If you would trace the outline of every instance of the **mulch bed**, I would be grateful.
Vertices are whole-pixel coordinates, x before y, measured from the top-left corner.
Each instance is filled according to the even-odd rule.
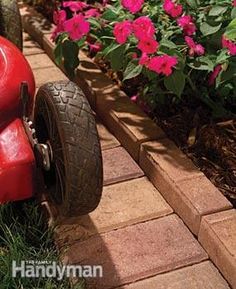
[[[190,157],[194,163],[211,181],[232,203],[236,208],[236,120],[231,119],[229,120],[214,121],[208,117],[210,115],[209,111],[201,105],[194,109],[188,106],[182,106],[181,110],[175,109],[175,112],[166,111],[165,115],[161,110],[155,110],[155,120],[164,130],[170,139],[172,139],[180,149]]]
[[[191,98],[191,100],[183,99],[181,103],[167,103],[164,105],[160,105],[148,115],[164,130],[167,135],[194,163],[229,200],[236,208],[236,119],[222,119],[214,120],[210,117],[212,112],[200,101],[196,98]],[[113,72],[109,68],[109,64],[104,62],[103,60],[95,61],[101,69],[105,73],[125,91],[128,96],[134,96],[137,92],[137,87],[142,85],[143,79],[134,79],[123,84],[121,82],[122,76]]]

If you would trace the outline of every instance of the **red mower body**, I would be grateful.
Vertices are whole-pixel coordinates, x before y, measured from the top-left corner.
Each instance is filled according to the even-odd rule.
[[[29,89],[29,94],[30,98],[28,108],[29,114],[32,110],[35,90],[35,83],[32,71],[28,63],[20,51],[10,42],[4,38],[0,37],[0,203],[5,203],[11,201],[22,200],[32,196],[35,161],[34,154],[25,131],[22,119],[22,105],[20,91],[22,82],[27,82]]]

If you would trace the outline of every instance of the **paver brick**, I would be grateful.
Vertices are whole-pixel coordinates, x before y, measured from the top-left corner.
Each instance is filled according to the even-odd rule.
[[[200,242],[208,253],[210,257],[233,288],[234,289],[236,288],[236,209],[226,211],[217,213],[203,217],[202,220],[199,235],[199,240]]]
[[[137,223],[164,216],[173,212],[169,205],[165,201],[160,194],[146,177],[142,178],[104,187],[102,199],[97,209],[87,216],[67,219],[61,222],[57,229],[57,242],[60,247],[65,244],[73,243],[76,241],[84,239],[94,234],[105,232]]]
[[[131,226],[104,234],[93,236],[87,240],[73,245],[69,248],[64,256],[63,261],[66,264],[95,265],[102,264],[104,273],[102,278],[92,278],[88,281],[91,289],[106,289],[116,287],[155,275],[159,273],[170,271],[181,267],[200,262],[207,259],[207,255],[183,223],[177,216],[173,214],[162,218]]]
[[[144,175],[143,171],[140,168],[126,151],[125,149],[121,147],[116,147],[118,148],[115,148],[103,151],[103,157],[104,179],[104,185],[112,184],[115,183],[123,181],[140,177]]]
[[[95,63],[82,52],[81,51],[79,55],[80,59],[80,64],[77,70],[76,81],[86,95],[92,107],[95,108],[99,115],[99,108],[101,107],[105,108],[108,104],[118,98],[123,97],[127,97],[112,80],[102,72],[98,66],[94,64]]]
[[[35,69],[34,72],[35,79],[36,83],[36,87],[40,87],[43,84],[48,82],[49,81],[51,82],[61,80],[68,80],[68,79],[60,69],[56,67],[46,67],[48,68],[43,68]]]
[[[23,52],[25,56],[39,54],[44,52],[36,42],[32,40],[32,39],[28,34],[24,32],[23,35],[23,42],[24,46],[23,48]]]
[[[222,194],[193,164],[189,158],[185,155],[168,139],[164,139],[157,142],[149,142],[142,145],[140,157],[140,166],[172,207],[185,222],[194,234],[197,235],[199,231],[201,217],[204,215],[228,209],[232,207],[230,203]]]
[[[28,32],[42,47],[43,41],[43,35],[46,34],[52,34],[55,28],[55,25],[49,22],[42,14],[38,13],[31,7],[27,5],[21,5],[20,7],[20,11],[22,18],[23,27],[26,32]]]
[[[230,289],[227,283],[213,264],[208,261],[206,261],[199,264],[194,265],[163,274],[141,281],[134,283],[130,285],[119,287],[119,289]]]
[[[97,127],[100,140],[102,150],[104,150],[114,148],[120,146],[120,144],[118,140],[114,137],[102,123],[97,119],[96,124],[97,122]]]
[[[102,119],[112,132],[131,155],[137,162],[139,159],[139,155],[140,147],[141,143],[153,140],[164,138],[165,134],[142,110],[127,97],[123,97],[118,99],[107,106],[98,107],[97,109],[100,113]]]
[[[45,53],[40,53],[42,54],[30,55],[26,56],[27,59],[32,69],[35,70],[41,68],[46,68],[50,67],[55,68],[55,65]]]

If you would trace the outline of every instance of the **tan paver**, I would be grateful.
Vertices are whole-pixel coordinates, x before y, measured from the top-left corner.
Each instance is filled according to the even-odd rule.
[[[120,146],[120,144],[119,142],[108,130],[100,121],[100,120],[97,119],[96,124],[97,122],[97,127],[100,140],[102,150],[105,150],[113,148]]]
[[[32,38],[28,35],[30,34],[24,33],[23,32],[23,37],[24,45],[23,52],[25,56],[38,54],[43,53],[44,53],[44,52],[36,42],[32,40]]]
[[[50,22],[43,17],[40,13],[38,13],[32,8],[26,5],[21,5],[20,7],[20,11],[23,21],[22,20],[24,30],[27,32],[42,46],[43,42],[42,40],[44,34],[51,34],[55,28],[55,25],[50,23]]]
[[[36,83],[36,87],[40,87],[43,84],[50,81],[51,82],[61,80],[68,80],[68,78],[63,74],[59,68],[55,67],[49,67],[47,68],[42,68],[36,69],[33,71],[34,73]]]
[[[176,192],[180,197],[178,199],[173,193],[173,201],[175,204],[175,209],[181,216],[196,235],[198,234],[200,225],[201,217],[215,212],[222,211],[232,208],[232,205],[214,185],[204,176],[201,176],[196,178],[179,182]]]
[[[152,140],[160,139],[165,137],[164,132],[136,105],[132,103],[128,97],[124,97],[118,99],[110,104],[109,106],[105,106],[97,107],[98,113],[100,113],[103,120],[112,132],[131,155],[137,162],[139,159],[140,144],[147,141]]]
[[[210,183],[206,178],[180,150],[168,139],[164,139],[157,142],[149,142],[142,145],[140,157],[140,165],[146,174],[160,191],[164,197],[190,228],[194,234],[198,234],[200,224],[201,216],[211,213],[231,208],[232,206],[217,188]]]
[[[206,250],[212,260],[221,271],[224,276],[231,285],[233,289],[236,288],[236,210],[232,209],[227,211],[218,213],[203,217],[201,224],[199,235],[199,240]]]
[[[30,55],[29,55],[26,57],[30,65],[33,70],[36,70],[40,68],[46,68],[50,67],[55,68],[55,65],[47,55],[46,53],[40,53],[42,54]]]
[[[199,264],[193,265],[167,273],[163,274],[141,281],[134,283],[130,285],[119,287],[119,289],[230,289],[227,283],[213,264],[208,261],[206,261]]]
[[[160,194],[146,177],[142,178],[104,187],[102,199],[97,209],[87,216],[67,219],[62,222],[61,223],[57,230],[57,243],[61,246],[65,244],[73,243],[77,240],[83,239],[93,234],[110,231],[119,228],[167,215],[173,212],[169,205],[168,205]]]
[[[93,236],[89,239],[73,245],[68,249],[64,258],[64,263],[103,265],[103,270],[104,274],[103,278],[97,278],[88,280],[90,284],[89,288],[98,289],[106,289],[129,283],[161,273],[176,269],[181,267],[200,262],[206,259],[207,255],[183,223],[177,216],[172,214],[172,215],[144,223],[131,226],[97,236]]]
[[[99,114],[99,108],[101,107],[105,108],[109,103],[121,97],[126,97],[125,93],[121,91],[117,85],[109,78],[105,74],[101,72],[100,68],[97,67],[92,60],[87,57],[83,52],[80,52],[80,65],[77,70],[77,76],[76,81],[81,88],[87,96],[91,104],[96,110]]]
[[[115,148],[103,151],[103,157],[104,179],[104,185],[112,184],[115,183],[123,181],[140,177],[144,175],[143,171],[140,168],[135,162],[125,149],[121,147],[116,147],[118,148]]]

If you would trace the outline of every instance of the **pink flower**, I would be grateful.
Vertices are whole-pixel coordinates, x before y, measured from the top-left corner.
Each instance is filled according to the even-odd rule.
[[[97,43],[93,44],[88,43],[90,50],[90,52],[95,52],[96,53],[100,51],[102,47],[101,43]]]
[[[53,18],[55,24],[57,25],[51,37],[54,42],[59,33],[63,32],[64,30],[64,23],[66,20],[66,12],[64,10],[60,10],[58,11],[54,11]]]
[[[192,38],[188,36],[185,36],[185,41],[187,45],[188,45],[190,49],[189,50],[189,54],[190,56],[194,56],[195,52],[198,55],[203,55],[205,52],[205,48],[200,44],[196,44]]]
[[[128,10],[132,13],[136,13],[141,10],[144,2],[144,0],[121,0],[121,2],[122,6]]]
[[[137,53],[135,52],[131,55],[132,59],[137,59],[138,57]]]
[[[185,34],[190,36],[194,34],[196,30],[196,28],[195,24],[194,24],[191,16],[189,15],[184,15],[186,16],[181,16],[177,21],[178,25],[182,28]]]
[[[103,0],[102,3],[103,6],[106,6],[108,4],[109,0]]]
[[[132,102],[137,103],[138,101],[138,95],[135,95],[130,98]]]
[[[71,39],[74,40],[78,40],[80,39],[89,32],[90,28],[90,24],[87,22],[82,14],[77,14],[79,15],[76,15],[72,18],[64,22],[64,27],[66,32],[68,32]]]
[[[232,41],[228,39],[223,35],[222,38],[222,47],[227,48],[229,52],[230,55],[235,56],[236,54],[236,43],[235,43]]]
[[[85,17],[86,18],[95,17],[99,17],[101,15],[97,9],[93,8],[88,10],[84,13]]]
[[[236,0],[233,0],[233,6],[236,7]]]
[[[87,4],[83,2],[77,1],[65,1],[67,2],[63,2],[63,7],[69,7],[72,12],[82,11],[83,9],[87,7]]]
[[[182,14],[183,10],[183,8],[181,4],[177,4],[173,2],[170,0],[165,0],[163,6],[164,11],[169,15],[174,18],[178,17]]]
[[[222,70],[222,66],[220,64],[216,66],[213,71],[210,75],[208,83],[210,86],[214,84],[215,80],[221,71]]]
[[[129,20],[125,20],[125,21],[117,23],[116,23],[114,28],[113,33],[115,37],[117,42],[120,44],[124,44],[127,40],[127,39],[132,32],[132,25],[130,21]]]
[[[142,65],[147,66],[149,62],[150,59],[147,53],[142,53],[141,58],[139,60],[139,65]]]
[[[148,66],[149,69],[159,74],[163,74],[167,76],[171,75],[172,73],[172,69],[178,62],[176,57],[175,56],[163,55],[161,56],[156,56],[150,59]]]
[[[151,53],[155,53],[157,50],[159,45],[157,41],[155,39],[148,37],[143,37],[139,42],[137,47],[144,53],[151,54]]]
[[[144,37],[153,37],[155,33],[155,28],[153,23],[150,18],[145,16],[142,16],[133,21],[133,31],[135,36],[140,40]]]

